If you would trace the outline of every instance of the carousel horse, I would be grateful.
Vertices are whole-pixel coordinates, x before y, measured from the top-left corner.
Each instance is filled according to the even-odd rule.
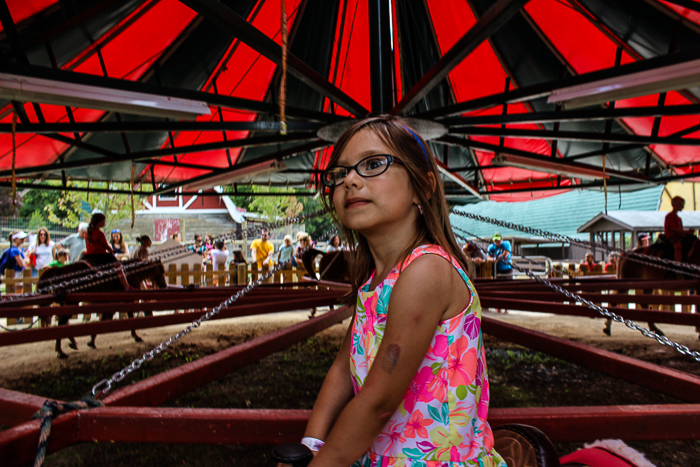
[[[60,284],[69,273],[71,277],[64,280],[80,279],[95,273],[94,267],[86,261],[81,261],[59,268],[48,269],[43,272],[37,285],[38,289]],[[127,279],[130,285],[137,289],[144,280],[150,280],[160,288],[167,288],[164,266],[159,260],[143,266],[136,267],[132,270],[126,270]],[[87,286],[80,292],[113,292],[123,291],[123,287],[116,276],[112,275],[113,280],[109,280],[101,283],[94,283],[86,282]],[[67,354],[62,351],[61,340],[57,338],[55,348],[59,358],[66,358]],[[58,315],[58,325],[67,325],[71,315]],[[140,260],[129,260],[121,263],[115,259],[114,266],[121,264],[125,266],[140,262]],[[114,312],[101,314],[101,321],[113,320]],[[87,345],[92,348],[96,348],[95,343],[96,335],[92,335]],[[77,351],[77,344],[74,338],[70,337],[69,347]],[[137,343],[143,341],[133,329],[131,335]],[[60,305],[67,304],[62,297],[62,290],[58,289],[59,297],[58,301]],[[50,317],[42,318],[42,324],[47,326],[50,321]],[[134,318],[134,312],[128,312],[127,317]],[[102,269],[100,271],[107,272],[114,268]],[[145,312],[146,316],[152,316],[152,312]]]
[[[349,273],[349,267],[351,256],[351,252],[344,250],[326,253],[312,248],[305,251],[302,256],[302,261],[308,274],[313,278],[313,263],[318,256],[321,256],[319,267],[319,279],[334,282],[349,282],[350,278]]]
[[[617,278],[629,280],[653,280],[658,281],[682,279],[688,278],[680,272],[675,273],[666,269],[641,263],[628,257],[624,252],[619,258],[617,266]],[[659,239],[650,246],[636,248],[631,252],[674,261],[674,246],[667,241],[663,235],[659,235]],[[684,262],[693,265],[700,265],[700,247],[697,247],[698,237],[689,235],[684,237],[682,247]],[[654,323],[648,322],[649,329],[662,336],[665,334]],[[603,332],[610,337],[612,320],[607,319]],[[643,294],[651,294],[654,290],[644,289]],[[645,310],[648,305],[640,305]],[[700,333],[700,328],[695,329]]]

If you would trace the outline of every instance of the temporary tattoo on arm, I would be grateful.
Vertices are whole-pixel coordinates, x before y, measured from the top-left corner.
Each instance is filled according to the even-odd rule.
[[[396,366],[398,362],[400,355],[401,351],[400,347],[396,344],[390,344],[387,348],[386,355],[383,359],[381,363],[381,368],[388,373],[391,373]]]

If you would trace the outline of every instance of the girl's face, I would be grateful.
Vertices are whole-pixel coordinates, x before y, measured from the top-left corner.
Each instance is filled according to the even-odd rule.
[[[287,247],[291,245],[291,240],[289,239],[284,239],[284,243]]]
[[[38,234],[39,242],[42,243],[46,242],[47,238],[47,234],[46,231],[42,230],[40,230]]]
[[[343,182],[334,189],[332,200],[340,222],[346,227],[367,235],[382,227],[397,228],[414,228],[418,209],[412,209],[413,204],[418,204],[419,200],[412,187],[407,170],[399,164],[392,164],[384,174],[370,178],[362,178],[355,170],[351,170]],[[360,130],[348,142],[336,165],[350,167],[369,156],[379,154],[391,154],[400,158],[400,154],[395,154],[372,131]]]
[[[149,238],[147,241],[146,239],[143,245],[144,245],[144,247],[148,248],[152,246],[152,242]]]
[[[119,241],[119,233],[115,232],[114,232],[111,234],[113,243],[115,243]]]

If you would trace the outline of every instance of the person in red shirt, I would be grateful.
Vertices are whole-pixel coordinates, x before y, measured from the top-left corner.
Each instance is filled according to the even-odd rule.
[[[681,196],[677,196],[671,199],[671,202],[673,210],[668,214],[666,215],[664,225],[664,233],[666,238],[674,247],[674,259],[678,262],[682,262],[682,242],[684,237],[688,235],[694,235],[694,231],[690,229],[684,229],[681,218],[678,216],[678,212],[684,209],[685,201]]]
[[[106,217],[101,213],[96,213],[92,215],[87,231],[86,242],[86,261],[93,265],[98,265],[112,263],[116,260],[113,251],[104,234],[100,229],[104,227],[106,222]],[[125,290],[131,290],[136,288],[131,287],[122,268],[121,263],[116,262],[117,276]]]

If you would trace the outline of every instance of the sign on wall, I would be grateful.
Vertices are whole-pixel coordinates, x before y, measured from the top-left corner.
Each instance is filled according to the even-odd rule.
[[[154,219],[154,231],[155,233],[153,241],[156,242],[163,242],[170,238],[172,234],[180,232],[180,219]]]

